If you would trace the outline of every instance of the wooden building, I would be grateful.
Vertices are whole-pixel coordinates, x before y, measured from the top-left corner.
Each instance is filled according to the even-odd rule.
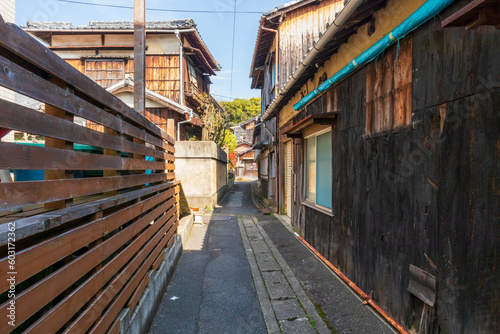
[[[146,22],[146,89],[175,103],[170,106],[159,108],[147,108],[146,117],[157,124],[167,124],[170,118],[170,126],[167,132],[177,139],[177,124],[181,122],[180,140],[186,140],[193,136],[201,140],[202,130],[200,119],[195,116],[190,120],[188,109],[180,110],[175,104],[182,105],[197,113],[206,95],[218,108],[218,104],[210,95],[211,76],[221,69],[197,31],[195,22],[190,19],[185,20]],[[108,22],[96,21],[84,26],[74,26],[70,23],[56,22],[28,22],[24,30],[47,44],[49,48],[73,66],[104,88],[108,88],[121,82],[133,74],[134,67],[133,52],[134,39],[133,34],[133,22]]]
[[[313,43],[333,20],[336,13],[343,9],[344,0],[303,1],[292,1],[284,5],[276,7],[264,14],[260,21],[250,72],[251,88],[261,90],[262,115],[272,101],[277,97],[291,75]],[[275,172],[278,166],[279,154],[277,147],[277,137],[278,129],[275,117],[269,117],[261,120],[254,137],[254,147],[259,150],[259,165],[268,168],[259,173],[259,178],[261,194],[276,211],[280,211],[291,215],[290,205],[291,193],[283,193],[284,201],[278,201],[280,195],[277,191],[279,179]],[[288,169],[283,181],[291,185],[292,170]],[[277,205],[282,202],[280,209]]]
[[[235,149],[236,155],[236,167],[235,174],[236,178],[244,179],[246,180],[253,181],[257,179],[258,167],[254,160],[254,150],[251,143],[246,141],[240,141]]]
[[[274,149],[278,156],[278,208],[282,214],[286,213],[301,236],[367,294],[405,328],[435,333],[500,333],[500,272],[498,268],[500,197],[498,170],[500,155],[500,60],[499,1],[479,0],[351,0],[344,5],[344,1],[297,1],[280,7],[262,17],[252,69],[252,87],[263,89],[263,125],[275,121]],[[326,20],[321,12],[329,4],[335,12]],[[425,292],[420,277],[428,277]]]

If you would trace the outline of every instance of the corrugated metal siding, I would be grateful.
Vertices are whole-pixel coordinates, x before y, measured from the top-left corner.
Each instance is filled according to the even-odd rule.
[[[292,164],[292,141],[290,141],[285,144],[286,146],[286,155],[285,160],[286,158],[285,171],[285,178],[286,208],[286,212],[287,216],[291,217],[292,195],[291,197],[292,189],[292,172],[291,168]]]

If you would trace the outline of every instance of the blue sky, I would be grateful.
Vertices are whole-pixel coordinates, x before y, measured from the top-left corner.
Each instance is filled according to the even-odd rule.
[[[151,8],[216,11],[217,13],[208,14],[202,13],[172,12],[146,11],[146,20],[165,20],[191,18],[197,22],[200,34],[216,59],[222,65],[222,71],[218,72],[216,77],[212,77],[212,94],[219,99],[230,96],[233,13],[221,13],[225,11],[233,12],[234,0],[146,0],[146,7]],[[44,21],[62,21],[71,22],[76,25],[88,24],[91,20],[133,20],[133,9],[110,8],[69,3],[58,0],[16,0],[16,24],[25,25],[27,20]],[[234,60],[232,97],[248,98],[260,96],[260,91],[250,89],[249,72],[261,14],[250,14],[238,13],[236,17],[235,52]],[[289,0],[236,0],[237,11],[265,12]],[[81,2],[107,4],[126,6],[133,6],[133,0],[74,0]]]

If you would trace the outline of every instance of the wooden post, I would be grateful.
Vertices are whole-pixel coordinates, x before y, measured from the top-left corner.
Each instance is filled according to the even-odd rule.
[[[145,116],[145,39],[146,35],[145,30],[145,0],[134,0],[134,107],[137,112]]]

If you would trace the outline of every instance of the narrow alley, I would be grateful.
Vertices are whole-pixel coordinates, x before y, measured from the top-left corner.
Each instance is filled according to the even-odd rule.
[[[260,213],[252,199],[250,182],[238,182],[226,196],[219,207],[211,214],[205,214],[203,224],[195,225],[185,246],[175,272],[150,329],[150,333],[331,333],[394,333],[393,329],[367,306],[363,304],[360,298],[294,236],[289,227],[274,216]]]

